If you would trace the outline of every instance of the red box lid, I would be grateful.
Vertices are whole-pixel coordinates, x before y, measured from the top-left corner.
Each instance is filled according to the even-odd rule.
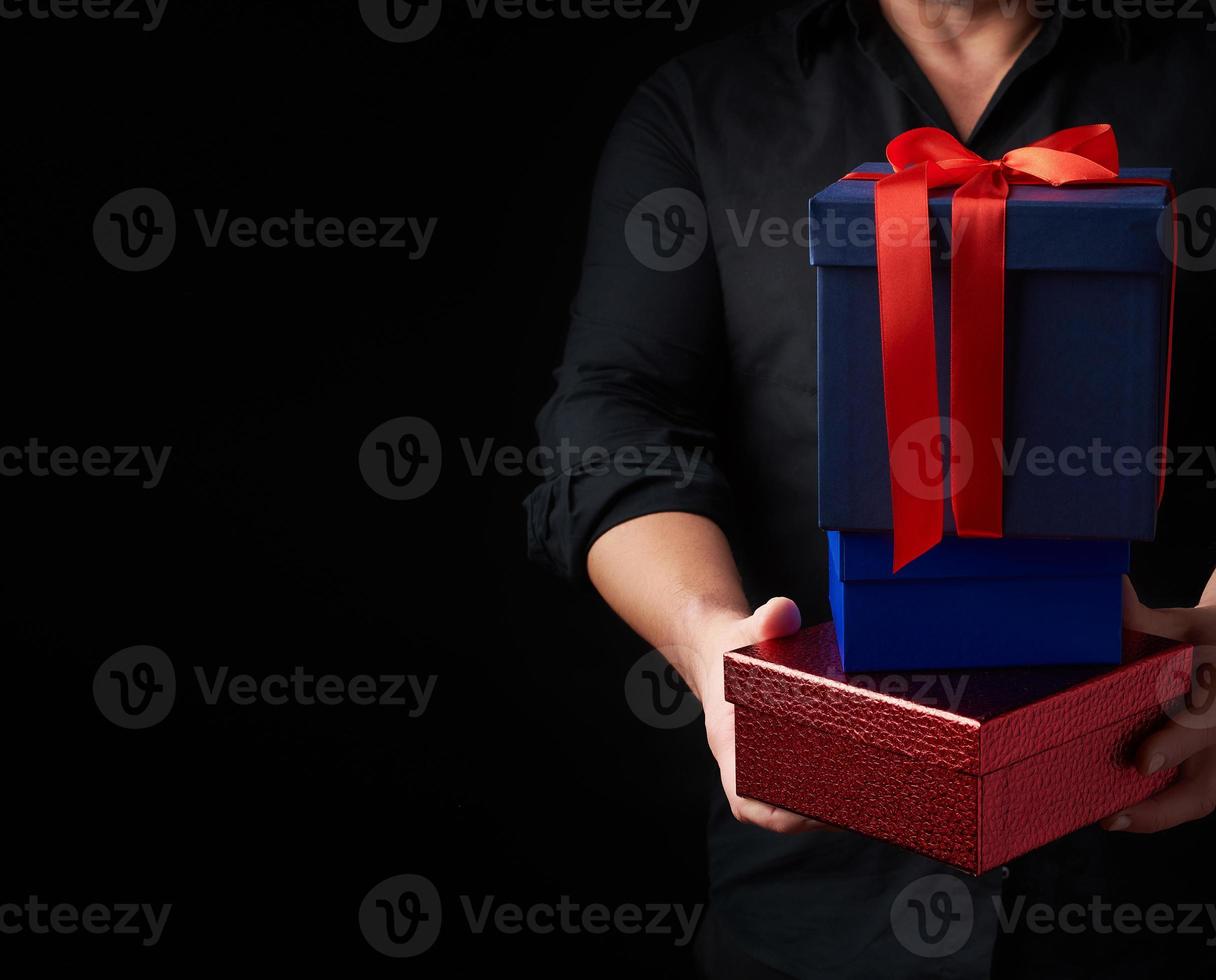
[[[727,701],[819,728],[862,743],[971,774],[983,775],[1184,694],[1190,687],[1191,646],[1171,640],[1124,631],[1124,661],[1118,666],[1051,666],[869,674],[842,670],[832,623],[825,623],[786,637],[731,651],[725,655],[725,693]]]

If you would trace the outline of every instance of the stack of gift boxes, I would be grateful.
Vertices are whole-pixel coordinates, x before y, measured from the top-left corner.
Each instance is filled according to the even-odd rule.
[[[1009,167],[975,166],[977,181],[944,173],[960,160],[924,164],[897,188],[888,164],[866,164],[811,198],[812,257],[818,280],[819,516],[829,542],[829,596],[834,623],[726,655],[726,696],[735,703],[740,793],[869,833],[978,872],[1159,790],[1173,775],[1140,776],[1121,754],[1189,684],[1189,649],[1125,634],[1121,627],[1122,578],[1128,569],[1130,542],[1153,539],[1161,482],[1171,339],[1172,269],[1168,246],[1171,189],[1168,170],[1117,170],[1113,133],[1089,126],[1056,138],[1085,182],[1062,185],[1034,170],[1061,158],[1022,151]],[[961,697],[917,698],[913,676],[930,672]],[[1005,199],[1000,223],[984,209],[995,195]]]
[[[928,254],[932,267],[938,411],[909,434],[920,439],[903,471],[891,465],[886,407],[875,239],[898,234],[889,226],[866,236],[856,229],[874,229],[875,181],[842,180],[811,199],[812,227],[855,230],[814,240],[812,258],[818,277],[819,517],[830,538],[832,607],[845,665],[856,669],[1119,662],[1121,576],[1127,571],[1129,542],[1154,537],[1167,380],[1170,263],[1159,243],[1159,224],[1168,201],[1162,185],[1071,187],[1013,186],[1006,207],[1004,357],[997,363],[953,364],[952,297],[952,260],[972,228],[951,232],[951,195],[945,190],[930,197]],[[942,512],[945,536],[941,544],[893,572],[892,481]],[[981,465],[1000,467],[1001,538],[957,537],[952,506],[956,471],[970,484]],[[1000,444],[992,445],[993,433],[952,432],[952,382],[966,372],[991,374],[978,383],[1005,396]],[[1127,170],[1123,177],[1168,179],[1168,170]],[[890,167],[866,163],[860,171],[877,173]],[[903,231],[909,251],[918,231]]]

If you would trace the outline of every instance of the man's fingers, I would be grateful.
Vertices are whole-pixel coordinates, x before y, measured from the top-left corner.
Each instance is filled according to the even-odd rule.
[[[1145,628],[1148,611],[1141,602],[1128,576],[1124,575],[1122,581],[1123,605],[1123,623],[1126,628],[1141,632],[1149,632]]]
[[[736,767],[734,734],[735,706],[725,702],[720,706],[706,707],[706,732],[710,748],[719,766],[723,785],[734,817],[742,823],[756,826],[776,833],[793,834],[826,829],[836,830],[809,818],[753,799],[741,797],[735,792]],[[736,645],[759,642],[796,632],[800,626],[800,614],[795,603],[788,598],[776,597],[761,606],[749,618],[739,621],[733,640]]]
[[[1174,608],[1155,609],[1145,606],[1140,600],[1127,575],[1123,579],[1123,625],[1130,630],[1180,640],[1185,639],[1190,627],[1188,617],[1191,611]]]
[[[1155,796],[1102,821],[1103,829],[1133,833],[1155,833],[1191,821],[1203,818],[1216,810],[1216,786],[1208,776],[1203,780],[1183,778]]]
[[[734,816],[739,821],[779,833],[798,833],[825,828],[827,826],[807,817],[752,799],[739,796],[735,790],[735,749],[732,736],[720,747],[717,757],[725,790]]]
[[[1216,745],[1216,728],[1203,726],[1197,727],[1185,726],[1171,722],[1146,736],[1136,751],[1135,767],[1148,776],[1162,770],[1176,767],[1189,758]]]
[[[835,829],[804,816],[747,798],[736,797],[732,802],[732,810],[736,818],[743,823],[760,827],[777,833],[792,834],[818,830]]]

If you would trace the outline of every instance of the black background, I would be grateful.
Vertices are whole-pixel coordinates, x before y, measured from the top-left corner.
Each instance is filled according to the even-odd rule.
[[[669,935],[470,932],[460,902],[632,905],[705,902],[705,803],[717,779],[699,724],[662,732],[634,716],[623,693],[626,674],[647,649],[588,592],[567,586],[526,561],[523,500],[536,478],[470,471],[463,444],[531,447],[533,417],[550,390],[577,278],[591,178],[608,129],[636,84],[669,58],[784,4],[703,0],[686,32],[672,19],[475,18],[450,0],[434,33],[411,44],[389,44],[364,25],[357,0],[170,0],[155,32],[127,20],[0,19],[5,178],[0,187],[0,264],[5,316],[0,401],[0,446],[172,446],[163,482],[152,490],[129,478],[19,476],[1,480],[3,827],[0,902],[173,903],[161,942],[144,949],[136,936],[0,934],[0,964],[117,965],[136,973],[239,964],[441,976],[523,967],[534,973],[689,975],[692,955]],[[301,667],[315,674],[435,674],[435,694],[421,718],[401,707],[205,704],[193,668],[263,677]],[[405,249],[205,247],[193,211],[268,219],[301,210],[313,217],[438,219],[426,256],[411,262]],[[400,873],[426,876],[441,894],[444,920],[437,944],[414,960],[385,959],[363,939],[356,914],[369,888]],[[92,697],[93,674],[113,653],[141,643],[161,648],[177,668],[178,696],[169,718],[147,731],[124,730],[105,718]],[[357,453],[371,429],[400,415],[426,418],[442,438],[443,465],[436,489],[413,501],[385,500],[362,480]],[[172,256],[151,272],[121,272],[103,260],[93,240],[93,218],[116,193],[154,187],[171,199],[179,226]],[[1193,378],[1205,359],[1182,356],[1178,371]]]
[[[6,330],[2,393],[4,445],[173,447],[162,484],[145,490],[138,479],[28,476],[3,480],[4,852],[0,901],[173,903],[161,943],[142,949],[134,936],[0,936],[1,956],[143,969],[247,962],[445,975],[451,967],[518,961],[537,971],[688,973],[691,958],[667,936],[469,933],[459,896],[516,903],[697,903],[705,900],[703,816],[714,776],[699,725],[659,732],[631,714],[621,685],[644,647],[593,598],[527,564],[521,503],[534,477],[470,474],[460,440],[531,447],[533,416],[548,392],[576,279],[590,182],[607,130],[634,86],[666,59],[755,17],[761,5],[703,1],[687,32],[670,20],[472,19],[465,5],[448,3],[434,34],[413,44],[388,44],[365,26],[355,0],[169,0],[158,30],[116,20],[0,20],[6,171],[0,212]],[[433,701],[420,719],[392,706],[206,706],[192,670],[288,674],[297,664],[315,673],[438,675]],[[206,248],[192,212],[238,216],[437,217],[429,252],[416,262],[401,249]],[[429,877],[443,897],[444,925],[437,944],[419,959],[392,961],[371,950],[358,929],[358,903],[377,881],[406,872]],[[398,415],[427,418],[441,435],[445,460],[437,488],[416,501],[383,500],[360,477],[357,451],[371,428]],[[110,654],[139,643],[162,648],[177,667],[178,699],[167,720],[146,731],[123,730],[104,718],[92,699],[93,674]],[[173,202],[179,232],[170,258],[150,272],[121,272],[102,260],[92,238],[93,217],[115,193],[155,187]]]

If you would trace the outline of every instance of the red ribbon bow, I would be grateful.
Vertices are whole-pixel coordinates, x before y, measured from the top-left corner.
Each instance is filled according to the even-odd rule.
[[[964,537],[1002,537],[1002,472],[998,450],[1003,442],[1005,211],[1010,184],[1150,184],[1166,186],[1172,203],[1174,194],[1169,182],[1147,178],[1119,178],[1117,142],[1109,124],[1096,124],[1062,130],[1028,146],[1011,150],[998,160],[984,160],[940,128],[918,128],[899,135],[888,144],[887,157],[895,173],[850,173],[845,179],[874,179],[879,304],[894,536],[894,572],[933,547],[943,538],[943,508],[940,496],[924,492],[913,475],[934,449],[940,457],[940,433],[931,421],[939,418],[931,264],[928,236],[908,236],[908,230],[929,229],[928,198],[930,188],[957,186],[952,199],[953,256],[951,262],[950,385],[950,449],[969,443],[976,448],[969,478],[951,489],[951,501],[957,533]],[[1169,349],[1172,353],[1173,286],[1171,282]],[[1168,358],[1165,412],[1168,418]]]

